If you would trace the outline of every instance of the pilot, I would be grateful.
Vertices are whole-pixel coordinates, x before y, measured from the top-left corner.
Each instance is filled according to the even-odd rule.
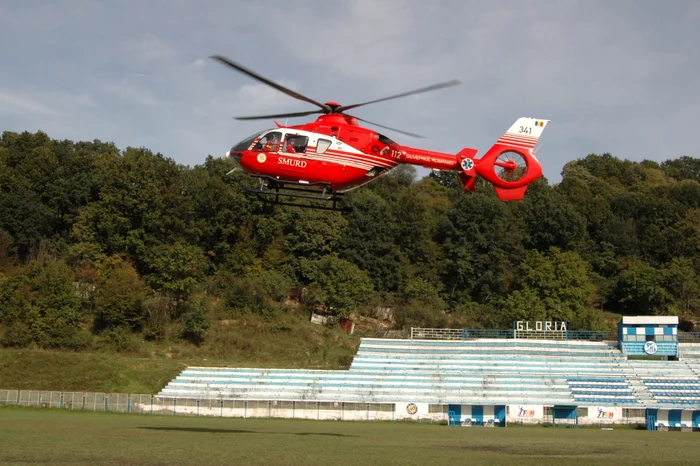
[[[286,144],[286,152],[291,153],[296,153],[296,151],[294,147],[295,138],[293,137],[287,137]]]
[[[268,134],[266,137],[266,142],[263,148],[264,151],[269,151],[273,152],[276,151],[279,143],[277,133],[271,133],[273,134]]]

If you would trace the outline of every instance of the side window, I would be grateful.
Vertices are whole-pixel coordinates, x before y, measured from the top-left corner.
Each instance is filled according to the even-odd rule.
[[[307,147],[309,138],[305,136],[293,134],[287,134],[284,145],[283,151],[290,153],[304,153]]]
[[[332,141],[324,139],[318,139],[317,143],[316,152],[318,154],[322,154],[329,148],[332,143]]]
[[[252,150],[254,151],[258,151],[275,152],[279,150],[279,146],[281,142],[282,136],[282,132],[270,132],[261,138],[261,140],[257,143],[255,145]]]

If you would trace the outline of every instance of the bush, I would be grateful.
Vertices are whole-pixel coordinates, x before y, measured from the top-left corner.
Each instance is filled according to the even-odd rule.
[[[159,341],[165,338],[166,334],[166,329],[171,320],[176,313],[177,307],[176,302],[167,296],[159,294],[151,297],[144,302],[144,310],[147,317],[144,324],[144,338],[149,341]]]
[[[105,279],[95,297],[96,314],[95,319],[95,327],[99,330],[108,328],[123,327],[133,330],[140,329],[144,318],[143,302],[146,291],[145,286],[134,267],[128,262],[120,262],[109,270]]]
[[[28,346],[32,341],[32,335],[28,326],[21,322],[13,322],[0,330],[0,343],[3,347],[18,348],[23,348]]]
[[[204,341],[206,333],[210,326],[210,322],[209,320],[199,307],[193,307],[182,315],[182,328],[180,333],[180,337],[198,346],[202,344]]]
[[[122,353],[138,353],[140,348],[139,342],[137,336],[133,334],[125,328],[111,328],[101,333],[96,345],[98,350],[113,350]]]
[[[287,276],[275,271],[269,270],[252,273],[245,276],[238,276],[230,283],[225,295],[225,305],[228,309],[240,312],[249,312],[263,315],[272,314],[281,309],[281,302],[288,298],[292,283]]]

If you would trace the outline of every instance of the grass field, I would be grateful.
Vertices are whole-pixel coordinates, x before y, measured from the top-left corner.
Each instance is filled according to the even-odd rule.
[[[435,424],[325,421],[157,416],[80,412],[31,408],[0,407],[0,464],[103,465],[196,465],[239,464],[293,465],[380,464],[384,465],[469,464],[583,464],[587,465],[608,464],[697,464],[700,456],[700,434],[681,432],[651,432],[628,429],[605,431],[599,429],[526,427],[484,428],[449,427]]]
[[[160,344],[139,341],[131,353],[121,353],[113,351],[65,351],[30,348],[20,349],[0,349],[0,389],[155,394],[188,366],[265,367],[273,368],[346,369],[357,351],[358,337],[310,323],[299,318],[288,323],[294,331],[278,329],[281,324],[251,317],[245,320],[215,325],[208,336],[210,340],[200,348],[190,344],[167,342]]]

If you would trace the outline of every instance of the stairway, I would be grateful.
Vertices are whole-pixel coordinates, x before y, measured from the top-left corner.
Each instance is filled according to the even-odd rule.
[[[644,383],[637,376],[631,377],[628,375],[626,379],[629,386],[639,403],[645,404],[649,404],[655,401],[652,394]]]

